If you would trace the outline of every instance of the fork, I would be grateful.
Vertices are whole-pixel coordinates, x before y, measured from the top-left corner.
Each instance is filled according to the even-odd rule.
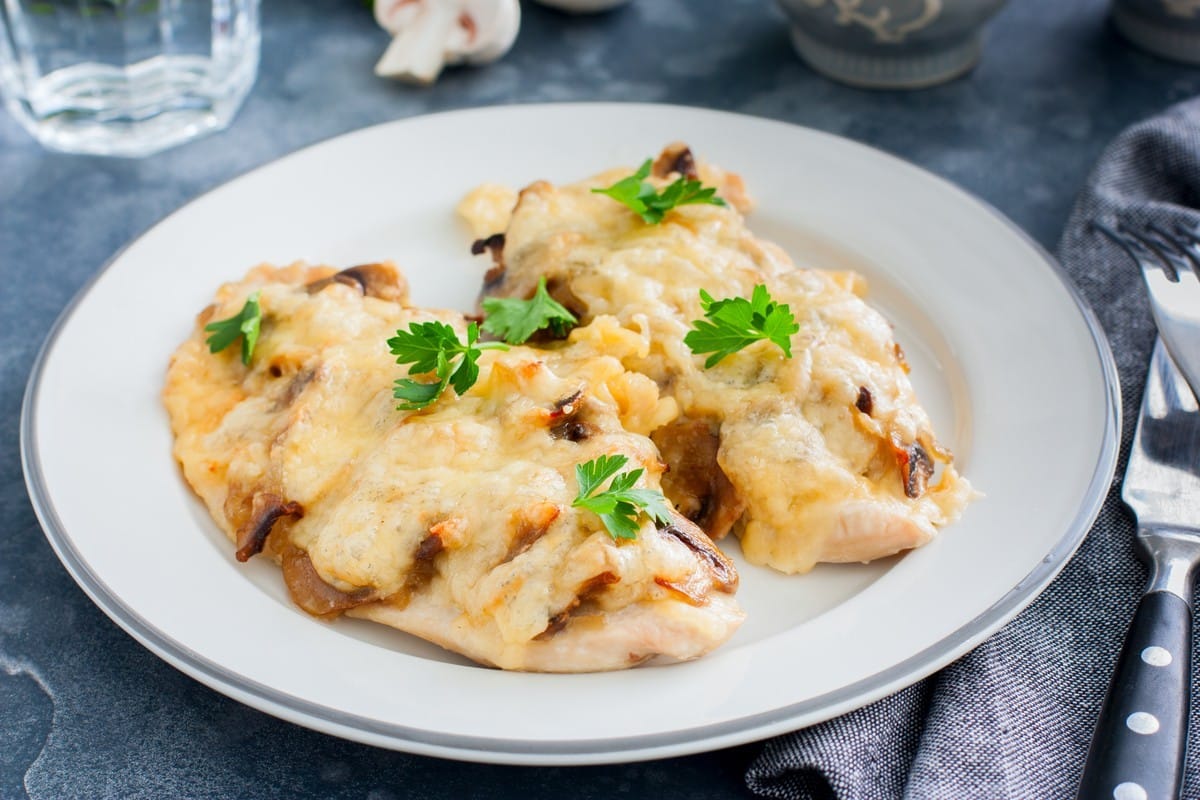
[[[1174,800],[1179,794],[1186,751],[1191,647],[1193,573],[1200,560],[1200,517],[1195,513],[1200,496],[1200,410],[1182,375],[1172,363],[1160,339],[1154,351],[1122,487],[1122,498],[1137,518],[1137,550],[1150,567],[1150,578],[1130,625],[1095,731],[1079,787],[1078,800]]]
[[[1176,222],[1174,233],[1154,222],[1139,228],[1121,222],[1116,230],[1096,220],[1093,225],[1123,248],[1136,262],[1140,268],[1147,287],[1154,319],[1160,335],[1172,359],[1183,374],[1196,397],[1200,398],[1200,224],[1189,227]]]

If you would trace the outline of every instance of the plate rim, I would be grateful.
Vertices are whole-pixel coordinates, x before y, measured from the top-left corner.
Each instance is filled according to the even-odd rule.
[[[86,280],[57,317],[37,353],[26,384],[19,423],[20,456],[27,490],[37,519],[57,557],[83,591],[119,627],[166,662],[205,685],[265,713],[319,731],[363,743],[424,755],[488,763],[547,765],[620,763],[691,754],[763,739],[821,722],[861,707],[926,678],[979,645],[1033,602],[1066,565],[1099,515],[1116,469],[1121,431],[1121,390],[1113,354],[1100,322],[1064,268],[1047,250],[990,203],[939,175],[899,156],[853,139],[784,120],[702,107],[667,103],[555,102],[506,104],[455,109],[382,122],[333,135],[243,171],[194,196],[129,239]],[[569,741],[484,737],[432,731],[364,717],[282,692],[233,672],[157,630],[113,592],[80,556],[59,517],[43,477],[35,434],[36,407],[46,361],[64,327],[94,286],[135,242],[202,199],[233,182],[348,135],[428,118],[486,113],[493,110],[599,108],[605,107],[695,112],[795,129],[865,151],[935,181],[941,188],[977,206],[1030,247],[1066,291],[1088,330],[1106,387],[1103,440],[1083,500],[1061,538],[1035,568],[985,610],[943,638],[903,660],[854,683],[793,704],[723,722],[652,734]]]

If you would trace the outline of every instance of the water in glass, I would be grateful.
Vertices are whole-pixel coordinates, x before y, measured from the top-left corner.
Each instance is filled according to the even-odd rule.
[[[48,148],[70,152],[125,156],[145,156],[228,125],[253,83],[258,69],[259,39],[258,0],[0,0],[0,88],[7,108],[30,133]]]

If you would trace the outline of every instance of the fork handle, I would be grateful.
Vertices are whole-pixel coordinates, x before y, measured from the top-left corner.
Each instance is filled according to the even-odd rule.
[[[1187,734],[1191,641],[1191,611],[1188,603],[1172,591],[1158,590],[1143,595],[1127,634],[1087,757],[1078,796],[1079,800],[1173,800],[1179,796]]]

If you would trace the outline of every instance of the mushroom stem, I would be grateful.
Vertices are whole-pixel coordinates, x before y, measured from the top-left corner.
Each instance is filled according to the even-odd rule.
[[[433,83],[446,65],[463,63],[482,64],[499,59],[512,45],[519,29],[520,7],[517,0],[376,0],[375,9],[376,21],[394,37],[375,69],[376,74],[425,85]]]
[[[426,85],[434,82],[445,64],[446,54],[446,44],[457,22],[457,11],[446,3],[426,3],[410,27],[406,27],[394,38],[375,67],[376,74],[383,77],[393,77]]]

